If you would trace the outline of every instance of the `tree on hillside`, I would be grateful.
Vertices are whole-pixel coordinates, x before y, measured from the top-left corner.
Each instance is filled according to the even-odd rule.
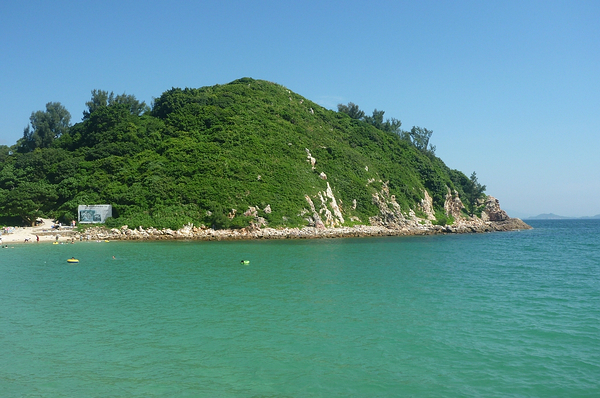
[[[414,125],[410,132],[401,129],[402,122],[394,118],[384,120],[385,111],[375,109],[371,116],[366,116],[364,111],[360,110],[358,105],[351,102],[346,105],[342,104],[338,104],[338,112],[347,114],[354,119],[364,121],[381,130],[399,135],[401,139],[411,142],[416,148],[426,153],[435,154],[435,146],[429,144],[430,138],[434,131],[423,128]]]
[[[475,172],[473,172],[469,179],[469,183],[465,190],[467,197],[468,202],[466,207],[470,215],[474,215],[479,209],[479,201],[484,195],[485,189],[486,191],[486,186],[479,183]]]
[[[427,150],[429,143],[430,138],[434,131],[423,128],[417,126],[413,126],[410,132],[410,137],[413,144],[416,148],[423,151]]]
[[[373,112],[372,116],[367,116],[363,119],[368,123],[379,129],[382,129],[384,123],[383,118],[385,111],[378,111],[376,108]]]
[[[351,102],[346,105],[342,104],[338,104],[337,106],[338,108],[338,112],[347,114],[348,115],[352,118],[357,120],[361,120],[365,117],[365,112],[359,109],[359,106]]]
[[[20,217],[26,224],[32,226],[37,217],[44,216],[46,211],[50,209],[56,204],[57,197],[55,186],[42,181],[36,182],[24,182],[13,189],[8,190],[0,189],[0,212],[4,215]]]
[[[91,100],[86,102],[88,109],[83,112],[83,120],[88,120],[93,112],[99,109],[116,105],[125,105],[131,115],[139,116],[150,108],[143,102],[138,101],[134,95],[128,95],[124,93],[120,95],[115,96],[113,92],[108,93],[108,91],[94,89],[92,92],[92,96]]]
[[[50,102],[46,104],[46,111],[42,111],[32,112],[30,119],[30,124],[24,130],[23,137],[17,143],[17,151],[23,153],[32,151],[37,148],[46,148],[50,147],[53,141],[69,131],[71,114],[58,102]]]
[[[416,126],[413,126],[411,130],[408,134],[410,140],[415,147],[421,151],[426,152],[435,153],[435,146],[429,144],[429,141],[434,131],[430,130]]]
[[[8,157],[10,156],[11,152],[11,148],[5,145],[0,145],[0,163],[1,163],[5,162]]]
[[[359,106],[351,102],[346,105],[342,104],[338,104],[338,112],[347,114],[352,118],[358,120],[362,120],[381,130],[401,135],[400,134],[401,121],[394,118],[388,119],[384,121],[383,116],[385,111],[374,110],[372,116],[365,116],[365,112],[359,109]]]
[[[401,121],[394,118],[390,118],[392,119],[388,119],[384,122],[382,124],[380,129],[381,129],[388,132],[400,135],[401,133]],[[381,110],[382,114],[383,116],[383,110],[382,112]]]
[[[93,89],[92,92],[92,98],[84,104],[89,108],[83,111],[83,120],[87,120],[94,111],[100,108],[108,106],[109,102],[109,95],[107,91]],[[111,91],[111,97],[113,94]]]

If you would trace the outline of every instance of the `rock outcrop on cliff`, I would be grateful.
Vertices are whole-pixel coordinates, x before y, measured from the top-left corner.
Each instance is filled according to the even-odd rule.
[[[491,196],[488,196],[484,203],[485,206],[482,212],[482,220],[487,221],[497,221],[495,222],[506,221],[510,219],[510,218],[506,212],[500,208],[499,201],[495,198]]]
[[[446,199],[444,205],[444,210],[447,215],[451,216],[455,219],[460,219],[464,206],[459,196],[457,191],[452,192],[450,188],[447,188],[448,191],[446,195]]]
[[[409,220],[404,215],[400,206],[397,202],[395,195],[390,194],[388,186],[388,182],[384,182],[380,191],[376,192],[372,195],[372,202],[376,205],[379,210],[379,215],[373,216],[369,218],[370,224],[374,226],[385,227],[391,229],[399,229],[405,227],[410,224]]]
[[[371,225],[356,225],[352,227],[336,226],[335,220],[343,219],[342,213],[335,215],[328,208],[328,203],[325,197],[334,196],[326,192],[319,195],[321,206],[318,211],[309,195],[305,197],[310,209],[304,213],[311,222],[311,226],[302,228],[269,228],[262,218],[258,216],[258,210],[254,207],[250,207],[245,214],[255,216],[258,221],[247,228],[214,230],[203,225],[199,227],[189,224],[178,230],[149,228],[145,229],[141,227],[131,229],[126,225],[120,228],[94,227],[87,229],[85,233],[74,233],[67,239],[90,240],[235,240],[260,239],[294,239],[399,236],[495,232],[531,229],[531,227],[518,218],[510,218],[505,211],[500,208],[499,201],[490,195],[485,200],[485,208],[482,212],[482,217],[468,217],[458,212],[460,200],[456,195],[448,195],[448,215],[456,214],[455,222],[451,225],[435,225],[429,220],[430,212],[425,219],[419,219],[411,210],[405,215],[384,183],[382,190],[373,196],[373,202],[379,207],[380,215],[370,218]],[[336,202],[333,198],[329,206]],[[322,214],[327,222],[322,221]]]

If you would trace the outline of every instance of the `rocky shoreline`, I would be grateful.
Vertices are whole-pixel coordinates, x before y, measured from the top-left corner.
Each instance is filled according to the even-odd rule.
[[[310,225],[302,228],[269,228],[260,217],[256,217],[257,222],[251,222],[250,226],[242,229],[224,229],[220,230],[189,224],[177,230],[136,227],[132,229],[125,225],[119,228],[108,228],[104,226],[91,226],[83,231],[69,227],[49,228],[53,223],[48,219],[42,220],[40,227],[15,228],[15,232],[2,236],[5,243],[44,241],[63,242],[116,240],[125,241],[194,240],[199,241],[231,240],[292,239],[305,239],[425,235],[479,233],[532,229],[529,225],[517,218],[511,218],[500,208],[498,200],[490,196],[486,197],[485,208],[481,214],[481,218],[476,216],[468,217],[461,214],[462,204],[456,195],[448,195],[445,207],[446,213],[452,216],[454,222],[450,225],[434,225],[431,201],[427,194],[422,211],[427,215],[427,219],[417,217],[412,211],[407,215],[402,213],[393,197],[387,198],[385,191],[382,198],[376,197],[381,214],[370,218],[370,225],[357,225],[349,227],[336,226],[331,214],[325,211],[319,212],[314,209]],[[319,213],[325,213],[326,218],[324,223]]]
[[[423,212],[428,215],[428,219],[417,218],[412,211],[408,216],[401,212],[393,196],[388,197],[387,192],[383,192],[381,197],[374,198],[380,209],[380,215],[370,219],[370,225],[357,225],[350,227],[334,226],[337,224],[329,220],[333,215],[325,210],[318,212],[311,206],[313,213],[311,226],[300,228],[269,228],[261,222],[252,224],[248,228],[216,230],[204,226],[196,227],[192,223],[178,230],[147,228],[140,227],[132,229],[125,225],[120,228],[109,229],[102,227],[89,227],[84,234],[78,234],[75,238],[81,240],[195,240],[201,241],[222,240],[296,239],[335,238],[389,236],[405,236],[468,233],[480,233],[532,229],[529,225],[517,218],[511,218],[500,208],[498,200],[490,195],[486,198],[481,216],[464,217],[460,211],[464,207],[456,195],[448,194],[445,207],[446,212],[456,220],[450,225],[433,225],[432,203],[424,203]],[[321,221],[320,212],[326,215],[326,222]],[[431,202],[431,198],[426,195],[424,202]]]
[[[323,228],[310,227],[298,228],[272,228],[250,229],[218,230],[202,227],[196,227],[190,224],[178,230],[147,228],[140,227],[133,229],[126,226],[110,229],[103,227],[90,227],[83,233],[74,232],[62,238],[81,240],[110,240],[131,241],[186,240],[208,241],[217,240],[249,240],[272,239],[302,239],[395,236],[405,236],[468,233],[478,233],[532,229],[520,219],[512,218],[504,221],[483,221],[479,219],[466,221],[462,220],[452,225],[443,226],[431,225],[411,225],[398,228],[392,228],[381,226],[371,226],[359,225],[351,227]]]

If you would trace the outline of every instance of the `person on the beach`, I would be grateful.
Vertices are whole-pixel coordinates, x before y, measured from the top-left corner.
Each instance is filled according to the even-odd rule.
[[[39,244],[40,239],[38,235],[36,235],[36,242],[38,242]]]

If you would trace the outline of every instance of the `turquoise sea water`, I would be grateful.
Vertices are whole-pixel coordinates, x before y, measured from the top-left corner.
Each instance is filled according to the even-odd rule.
[[[600,397],[600,220],[559,221],[532,221],[534,231],[442,236],[286,241],[226,242],[135,242],[79,243],[73,245],[23,244],[0,250],[0,395],[4,397],[252,397],[530,397]],[[66,264],[72,255],[81,260],[77,265]],[[250,265],[239,265],[242,259],[250,259]]]

